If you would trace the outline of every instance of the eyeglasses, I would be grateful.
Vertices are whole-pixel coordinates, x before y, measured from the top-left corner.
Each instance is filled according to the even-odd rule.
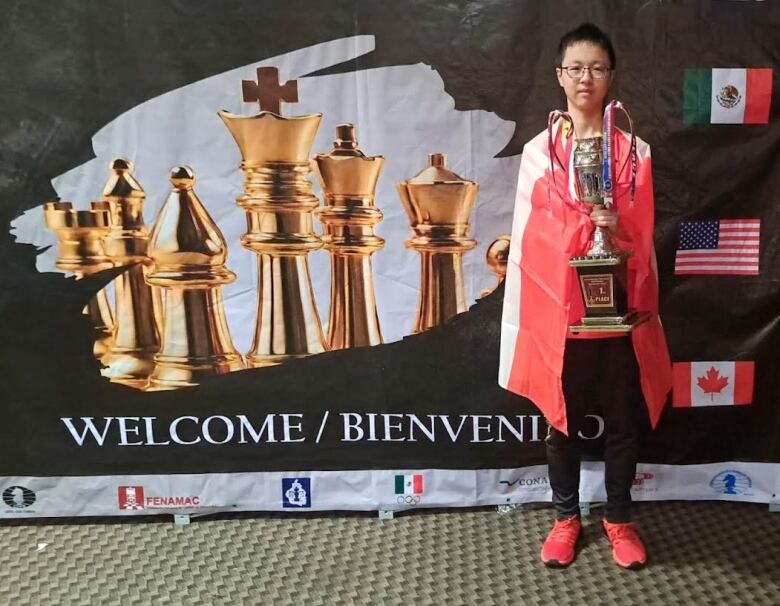
[[[582,67],[584,66],[560,66],[560,69],[564,71],[570,78],[577,80],[583,77],[585,70],[589,71],[592,78],[596,80],[604,79],[612,69],[604,66]]]

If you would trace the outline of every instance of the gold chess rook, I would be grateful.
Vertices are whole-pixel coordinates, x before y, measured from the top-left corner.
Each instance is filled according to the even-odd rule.
[[[415,177],[397,184],[397,190],[415,236],[405,242],[407,247],[419,251],[421,260],[421,289],[416,319],[413,332],[418,333],[443,323],[459,313],[466,311],[468,307],[465,294],[462,260],[463,254],[473,249],[478,243],[468,236],[469,219],[477,194],[478,188],[476,182],[465,180],[446,168],[446,155],[438,153],[429,155],[429,165]]]
[[[70,202],[51,202],[44,204],[44,216],[47,227],[54,232],[58,240],[58,259],[55,266],[62,270],[73,273],[78,279],[113,267],[113,262],[106,254],[103,243],[103,238],[109,231],[111,222],[109,204],[104,202],[92,202],[89,210],[74,210]],[[103,357],[112,345],[114,331],[114,322],[110,304],[105,289],[101,289],[90,301],[84,309],[84,314],[88,316],[94,328],[95,334],[94,355],[99,359]]]
[[[249,367],[259,367],[277,364],[295,358],[323,352],[326,348],[320,320],[315,303],[308,262],[308,254],[324,245],[313,229],[313,212],[319,204],[307,177],[311,171],[309,155],[321,118],[321,114],[285,118],[271,112],[263,111],[253,116],[240,116],[221,111],[219,115],[238,145],[242,158],[240,167],[244,174],[244,194],[237,199],[237,205],[246,212],[248,229],[241,239],[242,245],[258,256],[258,288],[257,319],[252,347],[246,357]]]
[[[226,268],[227,248],[224,238],[193,190],[194,176],[190,167],[176,167],[171,174],[172,192],[158,215],[150,237],[148,254],[155,264],[146,279],[148,283],[166,289],[161,350],[155,357],[155,367],[149,381],[149,390],[174,389],[198,384],[205,377],[243,369],[245,365],[240,354],[234,348],[225,315],[221,287],[234,281],[236,275]]]
[[[328,343],[331,350],[382,344],[370,256],[384,246],[384,240],[374,234],[374,228],[382,219],[382,213],[374,204],[376,186],[384,161],[382,156],[367,157],[358,148],[354,126],[350,124],[338,125],[334,148],[330,153],[314,156],[317,175],[324,194],[324,206],[318,209],[315,214],[323,226],[322,240],[331,257],[330,314],[328,328]]]
[[[112,381],[144,389],[155,366],[154,357],[160,348],[160,316],[162,311],[159,292],[145,282],[150,263],[147,251],[149,232],[144,222],[142,210],[145,199],[145,193],[134,177],[132,164],[123,158],[114,159],[109,168],[110,174],[103,191],[103,199],[109,204],[111,212],[111,228],[105,238],[105,250],[116,266],[130,266],[114,280],[116,330],[114,340],[102,361],[105,366],[101,373]]]

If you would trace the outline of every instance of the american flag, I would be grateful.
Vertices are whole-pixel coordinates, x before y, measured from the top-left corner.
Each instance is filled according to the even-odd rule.
[[[674,273],[680,275],[757,275],[759,271],[759,249],[760,219],[732,219],[731,220],[683,221],[680,226]]]

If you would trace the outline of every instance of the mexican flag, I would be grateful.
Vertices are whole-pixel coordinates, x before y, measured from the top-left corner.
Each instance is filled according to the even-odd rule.
[[[710,362],[699,361],[673,363],[674,386],[672,406],[677,407],[739,405],[751,404],[753,399],[754,371],[754,361],[722,361]]]
[[[771,68],[717,68],[713,69],[685,69],[683,93],[683,120],[685,125],[700,124],[767,124],[769,119],[772,91],[772,80],[773,76]]]
[[[423,476],[416,474],[414,475],[395,475],[395,494],[400,495],[417,495],[423,493]]]

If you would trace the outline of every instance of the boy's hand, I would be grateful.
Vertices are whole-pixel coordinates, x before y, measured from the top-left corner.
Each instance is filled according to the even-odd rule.
[[[610,232],[617,233],[618,229],[618,214],[615,212],[599,206],[594,206],[590,214],[590,217],[595,226],[607,228]]]
[[[595,226],[606,228],[615,239],[630,244],[631,239],[628,234],[619,223],[618,217],[618,213],[614,211],[606,209],[600,206],[594,206],[590,214],[590,218]]]

